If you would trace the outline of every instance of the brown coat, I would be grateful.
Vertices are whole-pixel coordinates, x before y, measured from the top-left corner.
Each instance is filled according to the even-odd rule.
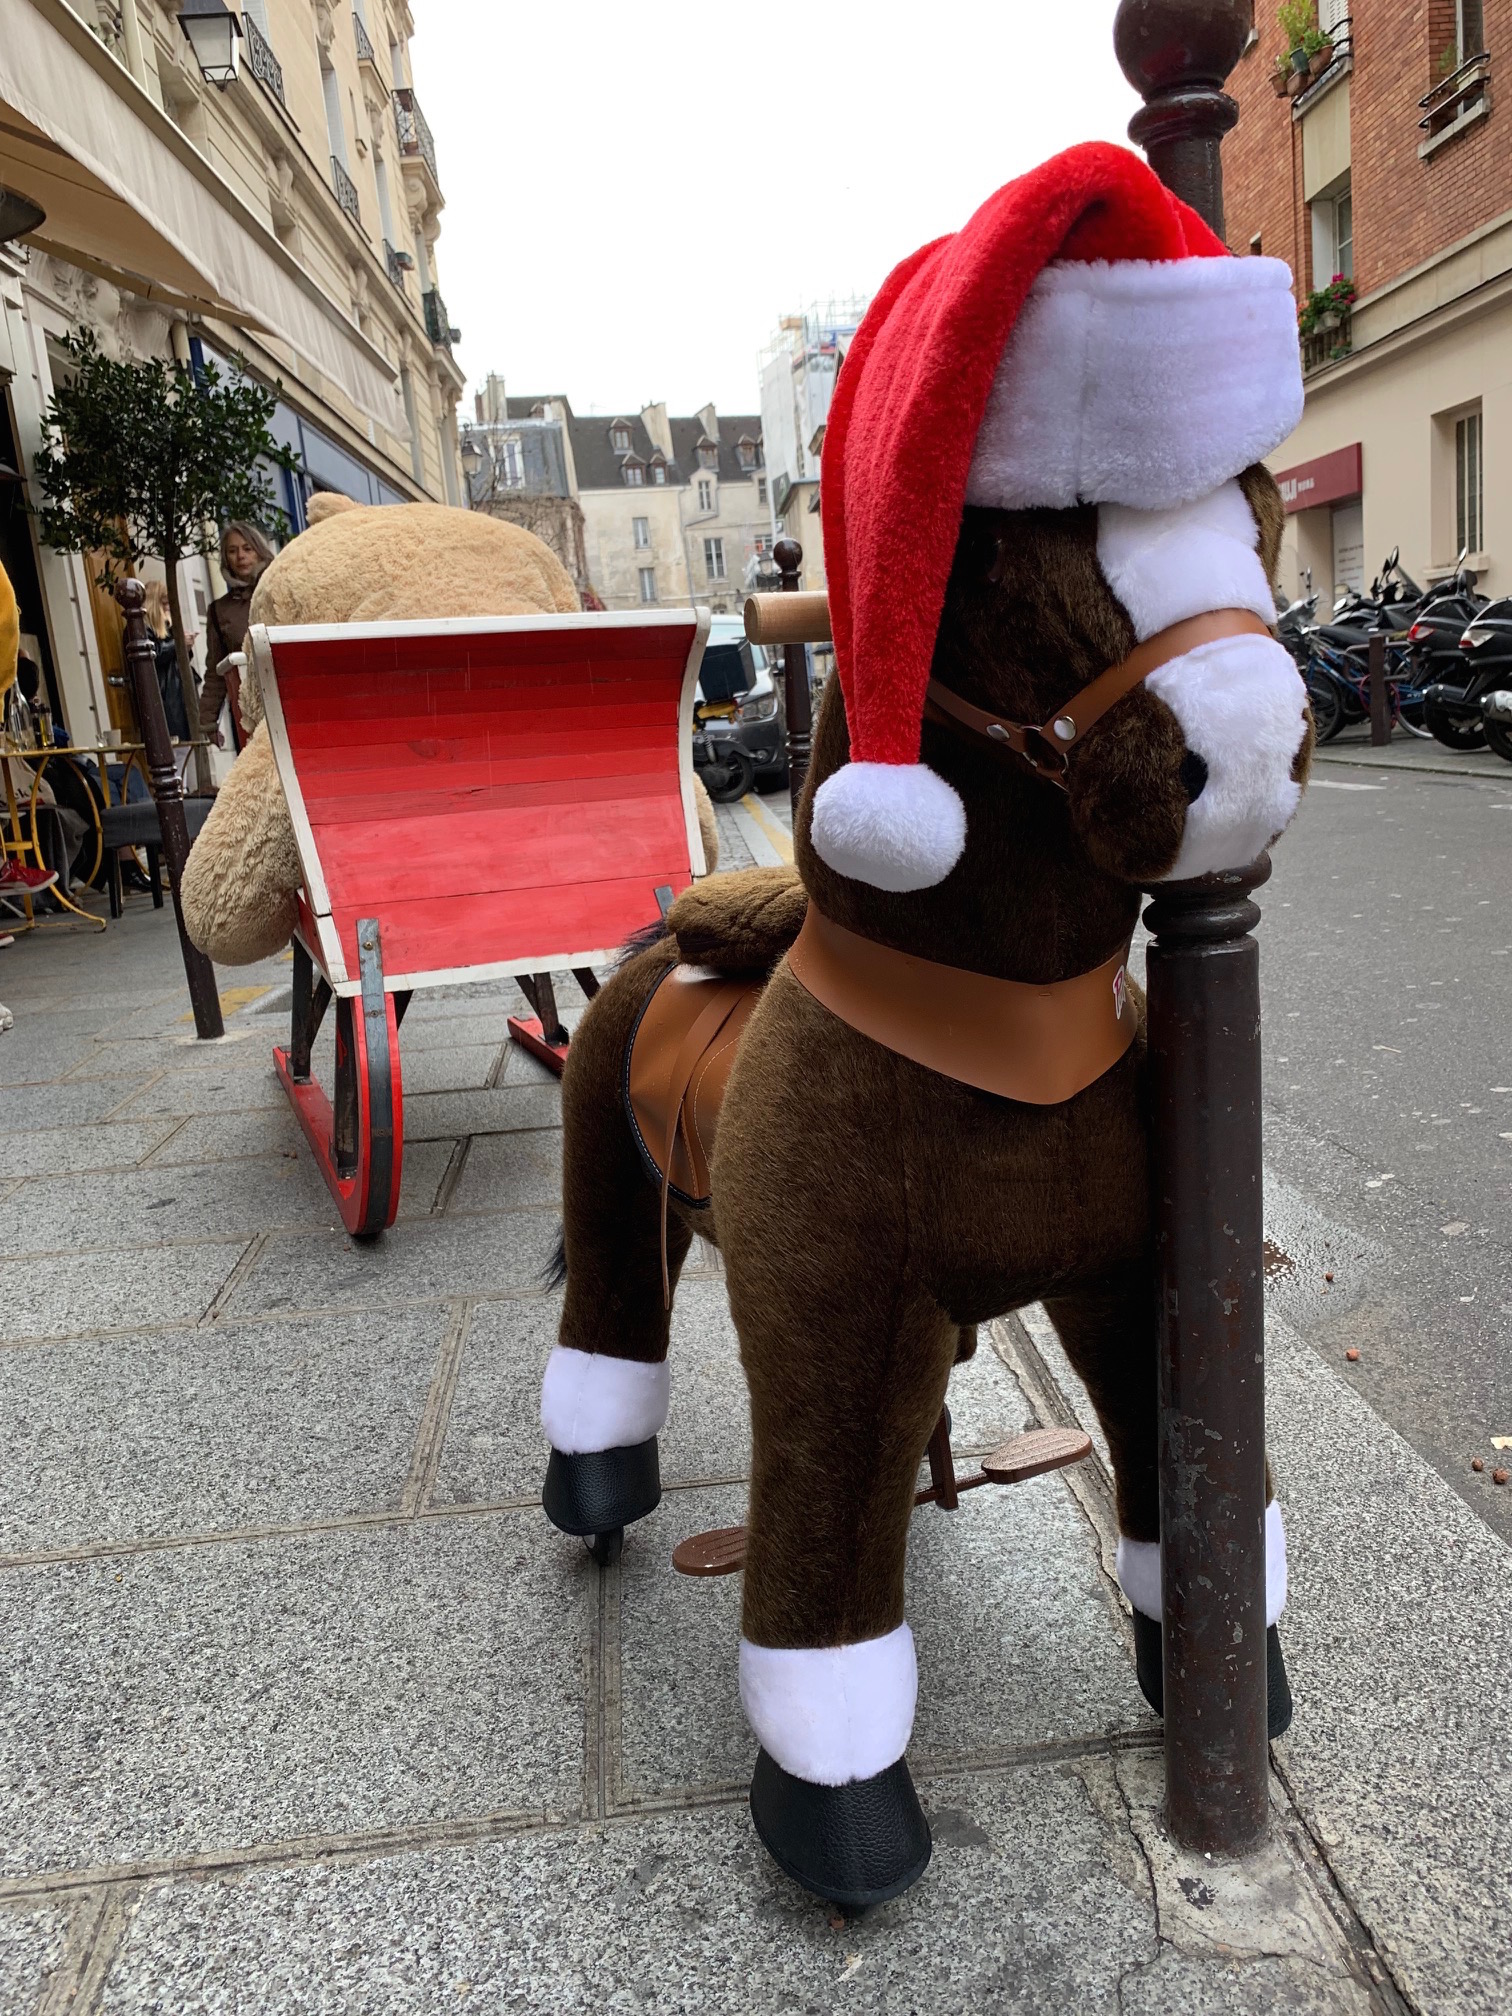
[[[206,627],[205,674],[200,695],[199,728],[200,735],[213,739],[226,695],[225,679],[219,668],[224,657],[244,649],[249,622],[251,597],[256,584],[254,580],[245,584],[235,583],[209,606]],[[235,723],[238,748],[245,740],[239,721]]]

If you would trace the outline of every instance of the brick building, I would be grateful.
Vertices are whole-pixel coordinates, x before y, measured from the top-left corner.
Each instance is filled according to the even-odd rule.
[[[1295,273],[1300,306],[1341,272],[1354,283],[1356,301],[1334,321],[1329,311],[1302,339],[1307,408],[1296,432],[1271,459],[1291,514],[1282,578],[1289,590],[1304,569],[1320,589],[1366,581],[1393,544],[1419,581],[1449,568],[1465,546],[1487,593],[1512,593],[1512,114],[1494,100],[1493,67],[1512,58],[1512,0],[1352,0],[1319,0],[1318,27],[1326,43],[1280,93],[1289,42],[1267,0],[1259,0],[1255,34],[1228,87],[1240,104],[1240,123],[1224,147],[1227,230],[1233,250],[1283,257]]]

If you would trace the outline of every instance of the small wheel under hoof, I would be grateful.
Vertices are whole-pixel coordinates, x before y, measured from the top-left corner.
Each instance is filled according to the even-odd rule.
[[[591,1558],[601,1567],[609,1567],[620,1560],[624,1541],[624,1527],[615,1527],[604,1532],[585,1537],[585,1546]]]

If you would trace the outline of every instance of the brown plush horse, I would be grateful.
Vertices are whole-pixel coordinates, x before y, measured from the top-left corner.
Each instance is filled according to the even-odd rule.
[[[753,1453],[740,1660],[742,1699],[760,1744],[751,1795],[754,1824],[780,1864],[815,1893],[854,1907],[898,1893],[924,1869],[930,1838],[903,1761],[917,1693],[913,1645],[903,1612],[905,1547],[918,1469],[955,1363],[971,1351],[976,1324],[1041,1300],[1103,1422],[1117,1480],[1120,1578],[1136,1612],[1141,1686],[1160,1708],[1155,1312],[1140,998],[1122,972],[1144,885],[1168,876],[1246,864],[1285,824],[1297,802],[1311,745],[1301,681],[1265,628],[1283,515],[1273,481],[1243,455],[1243,430],[1186,471],[1191,498],[1131,502],[1073,470],[1071,500],[1006,509],[967,500],[961,462],[938,607],[927,633],[930,715],[904,738],[915,768],[886,775],[888,821],[856,798],[890,759],[878,748],[860,624],[836,627],[842,679],[826,692],[795,834],[797,868],[706,881],[671,909],[668,932],[634,953],[593,1002],[574,1041],[563,1087],[566,1304],[541,1403],[552,1451],[543,1502],[558,1527],[592,1536],[622,1527],[658,1502],[656,1437],[667,1413],[668,1280],[673,1285],[695,1229],[720,1244],[750,1393]],[[626,1106],[627,1056],[638,1021],[679,960],[715,974],[771,973],[737,1042],[713,1146],[711,1209],[662,1195],[649,1163],[673,1143],[649,1142]],[[827,558],[864,491],[856,434],[882,367],[884,331],[846,360],[826,451]],[[1267,1513],[1268,1625],[1284,1601],[1284,1537],[1276,1508]],[[993,398],[1015,356],[1011,318],[984,333]],[[1269,1642],[1272,1730],[1290,1714],[1275,1629]],[[972,496],[992,415],[986,386],[971,418]],[[864,554],[851,530],[840,593],[858,613]],[[1122,155],[1103,178],[1105,209],[1139,166]],[[945,280],[915,259],[906,268],[936,302]],[[905,319],[910,295],[889,281],[878,306]],[[843,488],[831,478],[837,418],[842,424]],[[1000,495],[1015,444],[997,434]],[[1076,254],[1073,226],[1053,236],[1063,262]],[[927,800],[902,805],[919,774]],[[710,1115],[694,1107],[701,1152]]]

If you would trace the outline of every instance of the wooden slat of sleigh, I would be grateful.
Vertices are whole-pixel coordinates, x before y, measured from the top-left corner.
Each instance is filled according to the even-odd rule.
[[[444,638],[287,639],[276,650],[280,698],[309,824],[349,971],[356,969],[356,919],[378,915],[387,974],[451,973],[473,966],[530,966],[568,951],[613,946],[654,918],[657,886],[686,887],[690,878],[680,762],[680,698],[689,634],[613,628],[599,634],[539,632]]]
[[[569,949],[607,949],[621,943],[633,928],[655,921],[655,903],[647,904],[644,876],[580,884],[552,883],[538,888],[400,902],[385,901],[379,908],[385,970],[391,976],[456,970],[470,966],[500,965],[528,972]],[[347,906],[333,913],[350,970],[356,970],[356,910]],[[686,888],[691,878],[685,865],[667,868],[663,879],[676,889]]]

